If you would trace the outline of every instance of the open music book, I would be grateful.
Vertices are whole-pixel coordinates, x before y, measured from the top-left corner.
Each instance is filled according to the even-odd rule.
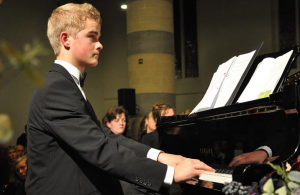
[[[293,52],[293,50],[291,50],[283,55],[276,58],[274,58],[268,57],[262,60],[258,65],[248,84],[239,98],[237,102],[240,103],[266,97],[269,97],[270,94],[272,94],[290,58]]]
[[[240,55],[237,57],[235,56],[219,66],[217,70],[214,74],[209,86],[204,96],[197,106],[193,109],[190,115],[194,113],[214,108],[225,106],[232,97],[235,93],[236,88],[238,88],[251,66],[253,61],[257,54],[262,44],[257,48],[257,49],[245,54]]]

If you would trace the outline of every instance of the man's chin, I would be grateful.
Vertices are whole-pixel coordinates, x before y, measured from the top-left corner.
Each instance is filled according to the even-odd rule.
[[[91,63],[86,66],[88,67],[96,67],[98,64],[98,60],[97,62]]]

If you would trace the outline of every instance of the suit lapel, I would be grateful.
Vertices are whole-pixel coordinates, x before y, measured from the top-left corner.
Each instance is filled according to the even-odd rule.
[[[58,64],[55,64],[55,62],[49,72],[60,72],[62,74],[68,79],[75,84],[75,85],[77,89],[77,84],[75,82],[73,78],[67,70],[62,66]],[[99,127],[101,126],[93,109],[91,105],[87,99],[86,102],[83,96],[82,97],[85,102],[86,108],[86,110],[88,113],[92,118],[94,122],[96,122]],[[82,95],[79,89],[78,90],[80,93]]]

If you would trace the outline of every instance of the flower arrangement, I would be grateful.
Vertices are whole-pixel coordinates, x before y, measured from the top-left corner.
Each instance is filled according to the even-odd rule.
[[[291,167],[288,163],[286,165],[282,164],[283,165],[275,165],[270,162],[267,163],[275,170],[271,173],[263,177],[259,182],[253,182],[251,186],[242,186],[242,184],[238,182],[234,181],[230,183],[225,184],[224,188],[222,190],[223,194],[234,195],[300,195],[300,154],[297,160]]]

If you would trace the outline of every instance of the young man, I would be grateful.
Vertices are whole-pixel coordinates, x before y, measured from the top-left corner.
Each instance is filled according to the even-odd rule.
[[[100,51],[103,47],[99,41],[101,26],[100,12],[91,5],[86,3],[84,4],[66,4],[54,10],[48,21],[48,27],[47,34],[57,59],[45,79],[45,87],[34,92],[30,109],[28,123],[28,175],[25,186],[27,194],[41,194],[45,195],[62,194],[70,194],[74,195],[85,194],[122,194],[121,188],[117,178],[157,191],[163,185],[169,185],[173,182],[185,181],[200,174],[204,171],[215,171],[198,160],[190,159],[161,152],[122,136],[113,134],[109,129],[102,127],[84,93],[80,84],[80,78],[86,67],[93,67],[97,65]]]

